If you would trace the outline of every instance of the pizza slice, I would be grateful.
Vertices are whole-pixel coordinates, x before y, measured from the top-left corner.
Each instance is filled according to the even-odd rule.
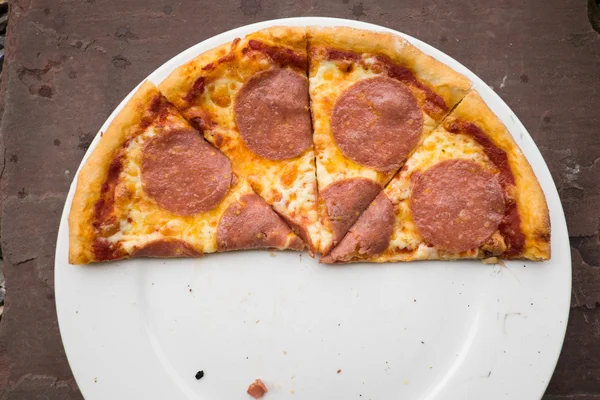
[[[318,210],[323,230],[333,236],[333,245],[338,244],[363,211],[394,175],[413,151],[455,105],[464,97],[471,85],[465,77],[425,54],[397,35],[339,27],[330,28],[310,27],[308,31],[310,93],[314,132],[313,137],[315,149],[319,197]]]
[[[236,177],[228,158],[204,140],[150,82],[145,82],[111,124],[78,175],[77,187],[69,217],[70,239],[69,261],[74,264],[113,260],[131,257],[172,257],[197,256],[211,252],[253,248],[304,249],[304,244],[262,198],[255,194],[246,179]]]
[[[448,259],[491,258],[545,260],[550,259],[550,226],[548,210],[544,194],[530,166],[509,132],[476,92],[472,90],[433,133],[427,137],[385,189],[381,191],[342,241],[322,262],[348,262],[369,261],[380,262],[431,259]]]
[[[229,158],[236,173],[250,182],[254,190],[268,202],[293,228],[303,238],[312,254],[327,245],[322,243],[316,208],[316,181],[308,93],[305,27],[273,27],[252,34],[204,53],[176,70],[159,85],[161,92],[203,133],[205,138]]]

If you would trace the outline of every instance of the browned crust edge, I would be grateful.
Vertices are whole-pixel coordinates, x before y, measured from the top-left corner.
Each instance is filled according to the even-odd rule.
[[[114,119],[85,163],[77,177],[77,184],[68,219],[69,225],[69,263],[74,264],[84,264],[94,261],[92,245],[94,238],[92,223],[95,205],[99,198],[102,185],[106,178],[108,170],[117,150],[121,148],[130,135],[138,126],[153,100],[159,93],[155,85],[146,80],[139,88],[124,107]]]
[[[448,118],[450,123],[453,118],[462,119],[474,123],[487,134],[497,147],[503,150],[507,153],[509,163],[514,176],[517,189],[511,194],[515,197],[521,219],[521,230],[525,236],[525,245],[519,258],[535,260],[547,260],[551,257],[550,242],[550,226],[549,211],[544,193],[528,161],[508,130],[500,120],[491,110],[477,91],[473,90],[467,95]]]

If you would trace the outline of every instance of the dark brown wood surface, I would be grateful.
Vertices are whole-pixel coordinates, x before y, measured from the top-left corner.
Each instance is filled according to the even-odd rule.
[[[1,128],[4,150],[0,152],[2,171],[2,242],[7,290],[6,311],[0,323],[0,399],[62,399],[81,398],[65,357],[56,320],[53,283],[53,264],[56,236],[62,208],[73,174],[97,130],[119,101],[145,76],[180,51],[215,34],[252,22],[283,17],[314,15],[357,19],[387,26],[422,39],[461,61],[493,87],[523,121],[544,155],[558,187],[567,218],[573,256],[573,290],[571,314],[564,349],[544,399],[600,400],[600,35],[592,29],[587,7],[595,7],[596,0],[578,0],[380,1],[341,0],[324,2],[304,0],[262,0],[176,1],[146,0],[124,1],[84,0],[17,0],[11,4],[2,87],[3,109]]]

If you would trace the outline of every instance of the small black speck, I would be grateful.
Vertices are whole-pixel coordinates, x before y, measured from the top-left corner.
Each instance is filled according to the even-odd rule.
[[[337,325],[340,326],[340,324]]]
[[[248,357],[245,358],[248,359]]]
[[[55,146],[59,146],[61,145],[61,141],[59,139],[55,139],[53,142],[53,143]]]
[[[424,341],[421,341],[421,344],[425,344]]]
[[[539,352],[538,350],[538,354],[541,354],[540,350]]]
[[[470,305],[467,306],[470,307]]]
[[[533,303],[530,304],[533,306]]]
[[[195,376],[196,379],[199,380],[204,376],[204,371],[200,370],[202,371],[198,371]]]
[[[527,83],[529,82],[529,78],[526,74],[522,74],[520,77],[520,81],[523,83]]]
[[[524,268],[526,268],[526,265],[523,265]]]

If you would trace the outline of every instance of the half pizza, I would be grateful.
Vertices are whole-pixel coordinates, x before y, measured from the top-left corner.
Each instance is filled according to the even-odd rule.
[[[442,120],[447,113],[465,96],[471,85],[468,79],[422,52],[397,35],[340,27],[330,28],[308,27],[310,91],[319,196],[318,208],[324,236],[331,235],[333,245],[338,244],[358,217],[389,181],[423,140]],[[330,248],[323,247],[323,253],[327,254]]]
[[[312,254],[328,246],[328,238],[322,239],[316,208],[317,195],[308,92],[306,41],[305,27],[272,27],[226,44],[205,53],[175,70],[159,87],[162,93],[203,133],[204,137],[230,159],[235,173],[249,181],[255,191],[267,201],[294,229],[303,238]]]
[[[529,164],[504,125],[488,107],[476,91],[472,91],[462,101],[412,155],[386,188],[380,192],[337,247],[320,261],[331,263],[366,261],[381,262],[432,259],[451,259],[490,258],[544,260],[550,259],[550,227],[548,209],[543,192]]]
[[[205,140],[158,91],[152,83],[145,81],[110,125],[78,175],[77,187],[69,217],[70,245],[69,260],[72,265],[134,257],[177,257],[196,256],[217,251],[259,248],[270,248],[302,250],[305,244],[255,191],[247,181],[233,172],[230,160]]]

